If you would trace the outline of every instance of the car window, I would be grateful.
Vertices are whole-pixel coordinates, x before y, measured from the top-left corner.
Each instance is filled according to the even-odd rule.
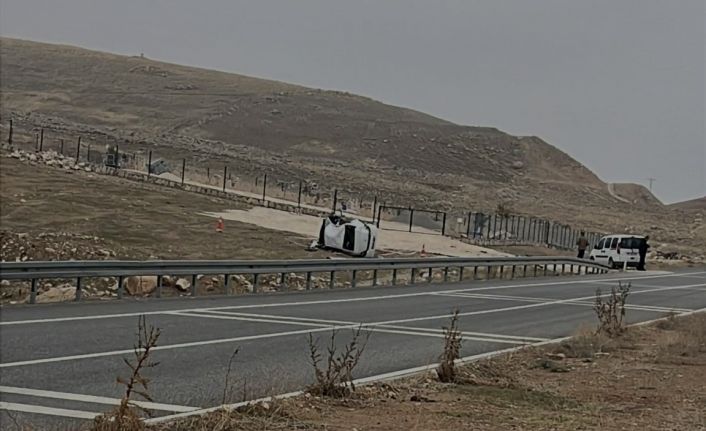
[[[604,247],[605,239],[606,238],[602,238],[598,243],[596,247],[598,249],[602,249]]]
[[[618,244],[619,238],[615,237],[612,240],[610,247],[612,249],[616,249]]]
[[[643,239],[639,238],[632,237],[630,238],[623,238],[620,242],[620,246],[621,248],[630,249],[638,249],[642,240]]]

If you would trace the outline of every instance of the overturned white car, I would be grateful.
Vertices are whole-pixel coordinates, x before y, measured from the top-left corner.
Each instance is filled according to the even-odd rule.
[[[374,257],[377,234],[377,228],[373,226],[356,219],[351,219],[334,214],[332,214],[323,219],[320,231],[317,246],[321,248],[336,250],[358,257]]]

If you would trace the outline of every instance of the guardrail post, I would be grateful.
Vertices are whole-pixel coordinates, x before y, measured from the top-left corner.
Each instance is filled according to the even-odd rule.
[[[75,301],[80,301],[82,297],[82,294],[81,277],[77,277],[77,281],[75,297]]]
[[[525,263],[523,270],[523,277],[525,277],[526,279],[527,275],[527,266]]]
[[[312,273],[311,272],[307,272],[306,275],[306,290],[311,290],[312,277]]]
[[[336,288],[335,287],[335,271],[331,271],[330,274],[329,288],[332,289]]]
[[[412,268],[411,271],[411,283],[409,284],[415,284],[416,272],[416,268]]]
[[[574,273],[574,265],[572,264],[570,264],[570,271],[573,276]]]
[[[511,278],[512,279],[516,278],[515,277],[516,266],[514,265],[512,265]]]
[[[431,283],[433,278],[433,268],[429,268],[428,271],[428,283]]]
[[[504,266],[506,265],[500,265],[500,279],[503,279],[504,271]]]
[[[352,273],[351,288],[355,288],[356,287],[357,271],[358,270],[353,270]]]
[[[478,278],[478,266],[474,266],[473,275],[473,280],[477,280]]]
[[[447,282],[448,280],[448,274],[449,270],[448,266],[444,268],[444,274],[443,278],[444,282]]]
[[[491,272],[491,266],[487,266],[487,270],[486,279],[489,280],[490,280],[492,275]]]
[[[162,275],[158,275],[157,277],[156,286],[156,296],[157,298],[161,298],[162,288]]]
[[[397,282],[397,268],[393,268],[392,277],[392,285],[395,286]]]
[[[30,304],[34,304],[36,302],[37,288],[37,280],[33,278],[31,280],[31,286],[29,302]]]
[[[459,268],[459,280],[457,281],[461,282],[463,281],[464,271],[465,268],[462,266],[460,267]],[[477,267],[476,268],[477,270]]]
[[[535,264],[533,265],[534,267],[534,277],[537,277],[537,266],[539,266]]]
[[[191,296],[196,296],[197,294],[197,276],[196,274],[192,274],[191,287]]]
[[[226,274],[228,273],[224,274],[224,292],[226,295],[230,295],[231,294],[230,289],[230,274]]]
[[[258,292],[259,276],[261,274],[257,273],[254,273],[253,276],[253,293],[257,293]]]
[[[565,264],[562,264],[562,276],[565,272]]]
[[[376,268],[373,272],[373,274],[372,287],[377,286],[378,272],[378,271]]]
[[[282,272],[280,278],[280,286],[281,288],[285,288],[288,290],[289,290],[286,284],[286,273]]]
[[[123,288],[124,276],[120,275],[122,276],[118,276],[117,281],[117,297],[118,299],[122,299],[123,297]]]
[[[548,264],[545,264],[544,267],[544,276],[548,276],[547,275]]]

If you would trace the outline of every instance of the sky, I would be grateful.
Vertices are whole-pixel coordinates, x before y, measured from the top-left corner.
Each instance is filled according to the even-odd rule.
[[[654,177],[653,192],[667,203],[706,195],[706,0],[314,0],[0,0],[0,35],[39,41],[63,43],[128,55],[143,53],[149,58],[365,95],[392,104],[413,108],[461,124],[497,127],[515,135],[537,135],[584,163],[605,181],[647,183]]]

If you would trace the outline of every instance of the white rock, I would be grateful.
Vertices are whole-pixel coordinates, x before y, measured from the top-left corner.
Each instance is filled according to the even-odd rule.
[[[133,296],[137,296],[146,295],[152,293],[156,289],[157,285],[157,276],[132,276],[127,278],[123,282],[123,287],[128,294]]]

